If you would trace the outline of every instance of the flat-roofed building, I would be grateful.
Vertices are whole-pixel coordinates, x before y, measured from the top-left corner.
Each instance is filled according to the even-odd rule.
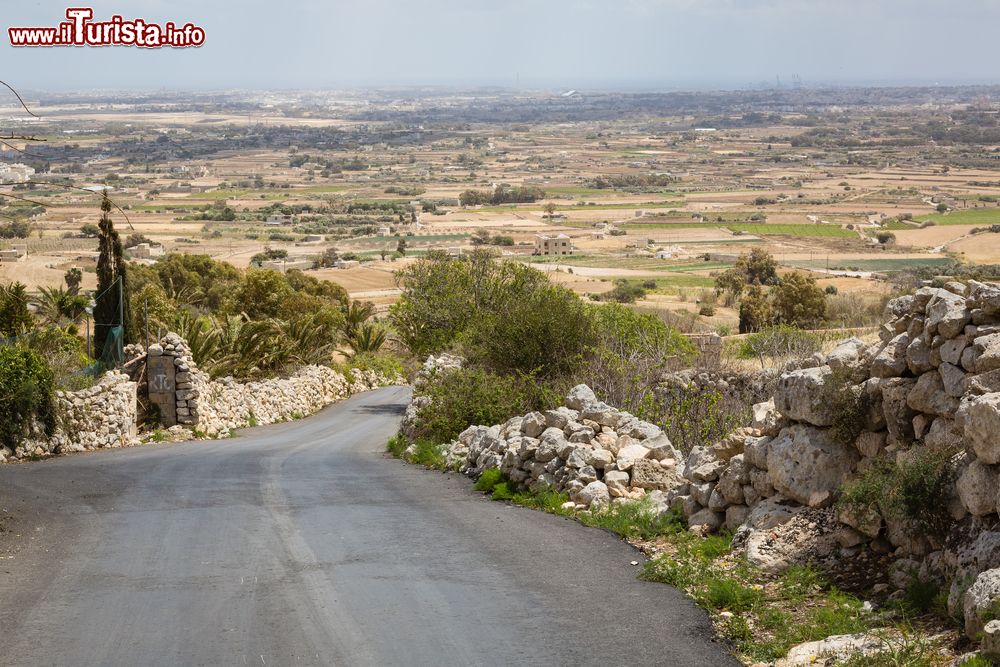
[[[565,234],[560,234],[553,236],[540,234],[535,237],[535,254],[540,255],[571,255],[574,251],[569,237]]]

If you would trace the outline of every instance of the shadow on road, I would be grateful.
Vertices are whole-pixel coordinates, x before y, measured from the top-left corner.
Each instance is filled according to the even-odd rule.
[[[404,414],[407,403],[391,403],[390,404],[374,405],[360,406],[353,408],[353,412],[372,414],[393,415]]]

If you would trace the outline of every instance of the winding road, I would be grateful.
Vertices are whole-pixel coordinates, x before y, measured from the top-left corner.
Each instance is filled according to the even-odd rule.
[[[463,476],[427,471],[386,457],[385,442],[396,430],[410,390],[396,387],[361,394],[297,422],[249,429],[230,440],[156,445],[69,456],[31,464],[0,466],[0,595],[0,664],[27,665],[616,665],[716,666],[738,664],[713,637],[707,616],[674,588],[637,580],[639,553],[612,535],[563,518],[485,500]]]

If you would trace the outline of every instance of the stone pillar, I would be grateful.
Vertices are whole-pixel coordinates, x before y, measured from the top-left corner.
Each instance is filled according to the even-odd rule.
[[[161,426],[169,427],[177,424],[176,399],[176,374],[173,356],[164,356],[163,346],[154,343],[147,351],[147,383],[149,400],[159,408]]]
[[[147,355],[147,368],[149,375],[149,399],[161,407],[161,423],[168,427],[177,424],[194,427],[198,424],[197,390],[194,386],[192,374],[195,365],[188,344],[178,335],[173,332],[166,334],[159,345],[151,345]],[[165,380],[154,389],[154,368],[165,378],[169,378],[169,383]]]

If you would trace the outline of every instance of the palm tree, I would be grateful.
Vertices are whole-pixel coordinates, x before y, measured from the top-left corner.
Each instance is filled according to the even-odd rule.
[[[72,267],[65,272],[64,277],[64,281],[65,281],[69,291],[74,294],[78,293],[82,280],[82,272],[80,268],[76,267]]]
[[[64,323],[75,324],[82,319],[90,302],[88,297],[60,287],[45,288],[41,286],[39,296],[34,299],[39,315],[46,324],[60,324]]]

